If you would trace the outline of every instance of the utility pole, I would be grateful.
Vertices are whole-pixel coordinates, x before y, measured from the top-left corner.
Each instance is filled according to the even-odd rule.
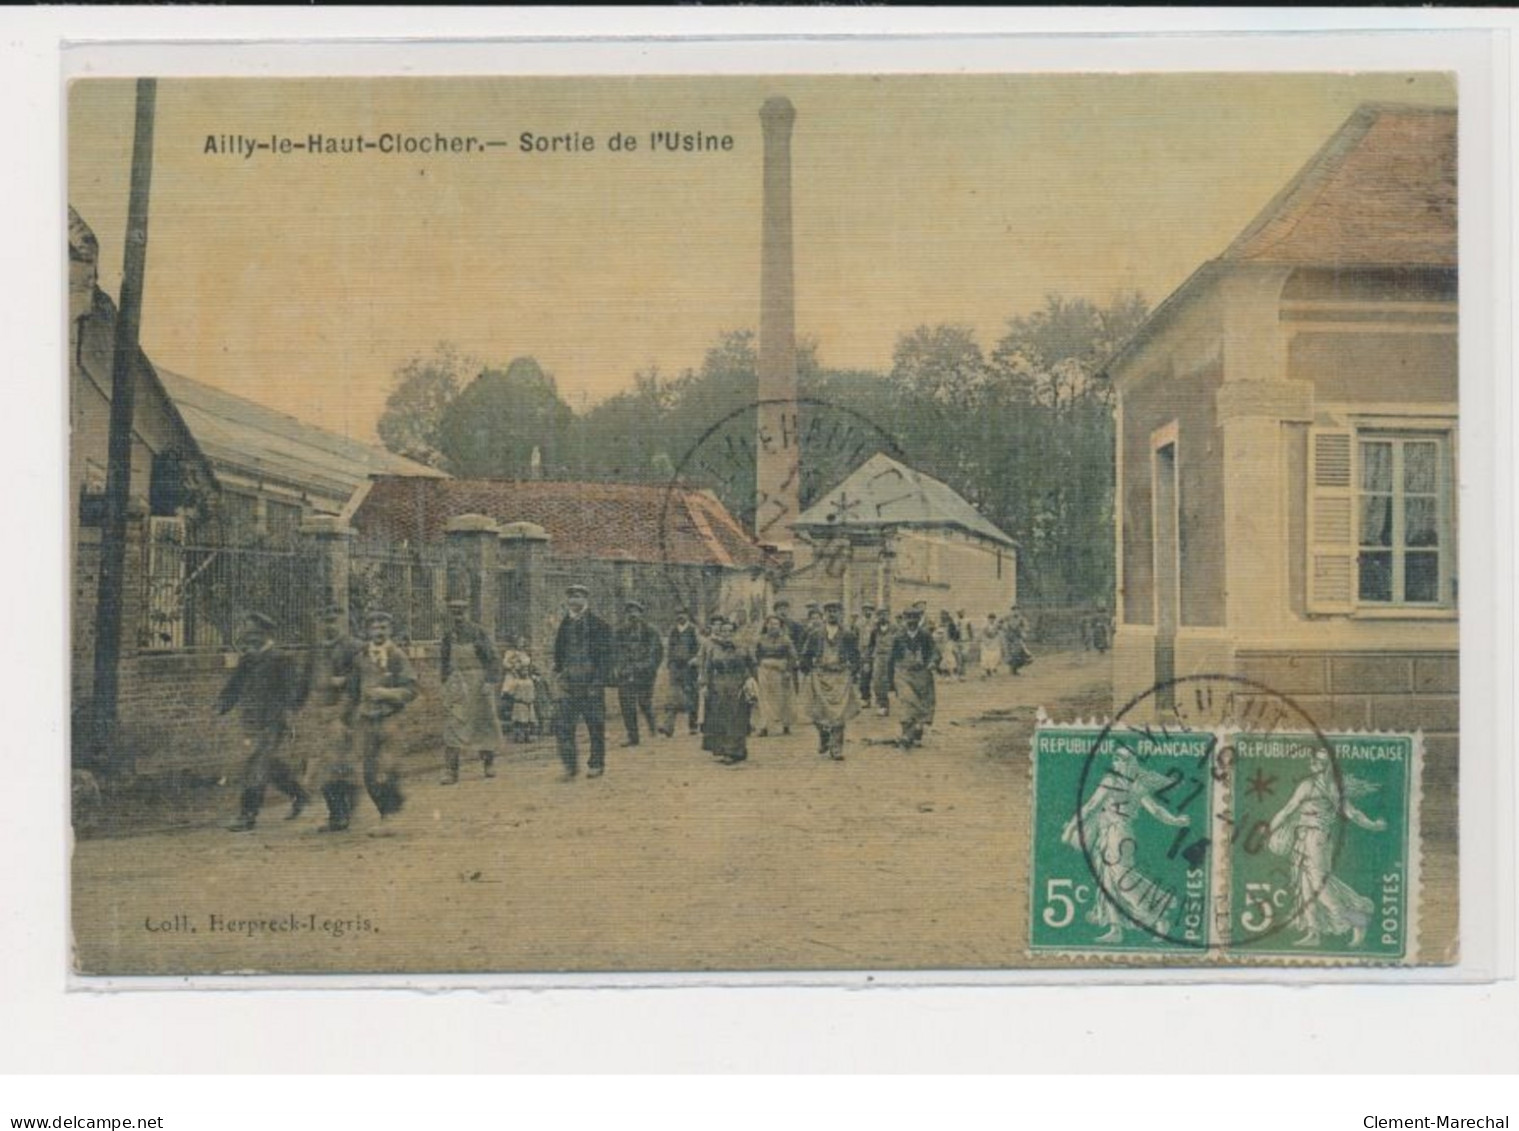
[[[122,283],[114,335],[104,519],[102,533],[93,680],[92,758],[99,764],[110,764],[117,711],[124,597],[126,534],[130,492],[136,361],[139,354],[139,331],[146,252],[156,90],[156,79],[144,78],[137,81],[135,126]]]

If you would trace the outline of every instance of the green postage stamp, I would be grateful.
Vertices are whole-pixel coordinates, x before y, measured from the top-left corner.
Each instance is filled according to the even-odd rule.
[[[1422,747],[1421,735],[1148,726],[1128,724],[1059,726],[1042,720],[1034,735],[1030,945],[1032,953],[1111,956],[1119,960],[1286,961],[1402,964],[1417,960],[1419,878],[1419,788]]]

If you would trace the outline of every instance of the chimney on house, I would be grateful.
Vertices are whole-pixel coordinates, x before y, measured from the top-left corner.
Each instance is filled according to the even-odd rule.
[[[798,428],[791,196],[790,141],[796,112],[787,98],[775,96],[764,103],[760,111],[764,143],[760,335],[758,359],[758,412],[756,452],[756,509],[754,525],[757,540],[787,551],[795,546],[790,525],[799,515],[800,451]]]

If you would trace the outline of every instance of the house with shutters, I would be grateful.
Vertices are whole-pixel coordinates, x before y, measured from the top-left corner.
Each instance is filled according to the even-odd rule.
[[[1174,677],[1230,672],[1290,696],[1325,729],[1422,730],[1432,773],[1455,773],[1458,712],[1457,118],[1454,109],[1371,103],[1360,108],[1220,256],[1204,264],[1163,303],[1105,367],[1117,390],[1115,707]],[[1163,690],[1150,705],[1164,712],[1168,696]]]

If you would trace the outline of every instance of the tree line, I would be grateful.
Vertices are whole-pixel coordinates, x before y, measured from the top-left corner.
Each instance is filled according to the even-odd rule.
[[[869,421],[894,443],[896,457],[950,485],[1020,545],[1020,589],[1030,600],[1054,603],[1111,602],[1113,584],[1114,394],[1099,368],[1149,313],[1143,296],[1126,293],[1105,305],[1051,294],[1037,311],[1013,317],[988,352],[970,327],[956,324],[921,325],[897,340],[889,373],[829,368],[821,363],[815,342],[800,342],[797,354],[803,449],[802,506],[806,506],[854,470],[807,424],[814,405],[830,405]],[[530,356],[502,365],[482,362],[444,344],[401,365],[377,431],[388,450],[463,477],[666,483],[680,470],[683,482],[714,489],[741,520],[753,516],[753,482],[707,480],[701,468],[681,463],[715,423],[725,417],[752,429],[741,411],[756,400],[757,338],[749,329],[722,333],[697,368],[669,376],[653,366],[635,373],[631,387],[578,414],[561,398],[555,380]]]

